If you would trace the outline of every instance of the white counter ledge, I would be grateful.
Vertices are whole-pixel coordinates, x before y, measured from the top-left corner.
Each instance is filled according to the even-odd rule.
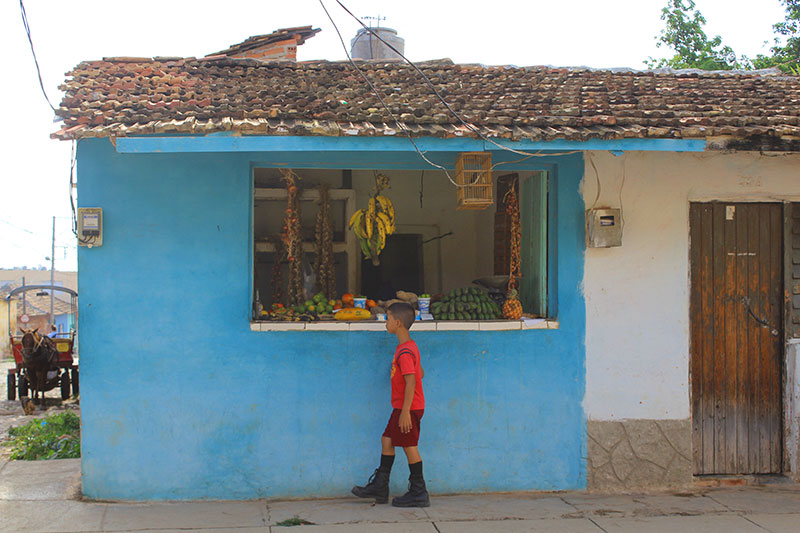
[[[524,320],[472,321],[416,321],[410,332],[435,331],[506,331],[544,329],[559,329],[559,322],[555,320],[541,319],[522,319]],[[372,321],[334,322],[323,321],[317,322],[278,322],[263,321],[265,322],[250,322],[251,331],[385,331],[385,322]]]

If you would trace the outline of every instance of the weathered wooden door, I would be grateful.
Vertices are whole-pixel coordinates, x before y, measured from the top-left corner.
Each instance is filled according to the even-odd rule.
[[[690,243],[691,295],[690,300],[692,413],[695,474],[735,474],[780,473],[782,463],[782,366],[783,324],[782,301],[783,275],[783,213],[781,204],[712,202],[690,204]]]

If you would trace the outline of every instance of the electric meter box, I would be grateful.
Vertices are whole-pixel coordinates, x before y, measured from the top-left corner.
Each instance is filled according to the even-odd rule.
[[[622,234],[621,209],[605,208],[599,208],[586,210],[586,236],[587,246],[591,248],[596,248],[617,247],[622,245]]]
[[[103,213],[102,208],[78,208],[77,221],[78,245],[83,246],[91,247],[103,245]]]

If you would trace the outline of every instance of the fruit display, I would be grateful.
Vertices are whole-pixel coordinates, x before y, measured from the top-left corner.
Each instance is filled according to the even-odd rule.
[[[271,309],[261,311],[261,320],[286,322],[315,321],[319,320],[319,316],[316,312],[303,310],[300,310],[296,307],[292,308],[288,308],[279,303],[276,303],[271,306]]]
[[[373,195],[369,198],[368,207],[357,210],[351,217],[349,221],[349,226],[354,232],[359,242],[364,257],[372,260],[373,264],[377,266],[380,262],[379,256],[385,245],[387,236],[393,234],[396,228],[394,208],[392,202],[380,193],[389,186],[389,178],[379,173],[376,177],[376,184]]]
[[[484,291],[475,287],[452,289],[444,298],[431,304],[431,312],[436,320],[491,320],[503,318],[502,312],[496,303],[492,301]]]
[[[521,318],[523,312],[522,305],[519,299],[517,290],[511,289],[508,294],[506,300],[503,305],[503,317],[510,320],[517,320]]]
[[[320,199],[319,208],[316,219],[315,229],[316,251],[314,270],[318,287],[329,299],[335,297],[336,287],[336,282],[334,266],[333,241],[333,226],[330,214],[330,204],[329,185],[325,184],[319,186]]]
[[[334,316],[335,319],[341,321],[352,321],[369,319],[373,317],[372,313],[367,309],[355,307],[351,307],[347,308],[343,308],[337,311]]]
[[[289,263],[288,286],[287,300],[290,304],[297,305],[304,300],[303,274],[302,270],[303,248],[300,220],[300,206],[299,197],[301,192],[299,185],[300,177],[289,169],[281,169],[287,192],[287,205],[284,220],[282,239],[286,249],[287,259]]]
[[[336,300],[330,299],[323,293],[319,292],[310,299],[294,307],[297,310],[315,312],[322,315],[331,314],[336,304]],[[302,307],[304,309],[298,309]]]
[[[262,320],[295,321],[303,321],[318,320],[331,315],[337,304],[336,300],[329,300],[324,294],[320,292],[310,299],[294,305],[286,306],[280,303],[273,303],[270,309],[262,312]]]

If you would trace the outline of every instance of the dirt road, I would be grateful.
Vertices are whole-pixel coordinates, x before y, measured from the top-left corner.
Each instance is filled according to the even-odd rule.
[[[7,399],[7,379],[8,369],[15,366],[13,359],[0,359],[0,459],[5,459],[10,453],[7,447],[1,445],[8,439],[8,429],[12,426],[20,426],[35,418],[40,418],[49,413],[69,409],[80,415],[79,399],[70,399],[64,402],[60,401],[60,393],[58,389],[47,392],[44,406],[37,406],[35,413],[31,416],[25,415],[18,398],[12,402]]]

